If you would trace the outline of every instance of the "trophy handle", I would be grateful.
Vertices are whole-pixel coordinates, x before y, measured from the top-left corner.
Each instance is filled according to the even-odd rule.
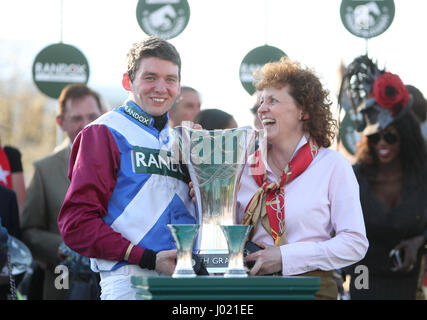
[[[227,240],[229,252],[229,258],[228,267],[224,277],[248,277],[245,269],[243,260],[244,256],[244,248],[247,237],[252,227],[251,225],[222,225],[221,228]]]
[[[196,275],[193,269],[192,252],[193,243],[196,235],[200,225],[194,224],[169,224],[167,225],[171,232],[175,241],[177,252],[177,262],[175,270],[171,277],[177,278],[184,277],[195,277]]]

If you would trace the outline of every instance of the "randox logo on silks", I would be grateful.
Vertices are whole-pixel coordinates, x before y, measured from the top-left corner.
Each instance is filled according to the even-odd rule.
[[[253,84],[254,79],[253,76],[254,70],[261,69],[264,64],[280,60],[280,58],[287,55],[283,51],[275,47],[266,45],[255,48],[248,53],[243,59],[240,66],[239,73],[240,80],[242,85],[247,92],[252,95],[256,90]]]
[[[190,9],[187,0],[139,0],[137,5],[136,14],[138,23],[142,30],[149,35],[156,35],[167,40],[175,37],[181,33],[186,27],[189,21],[190,15]]]
[[[124,112],[139,122],[146,126],[149,126],[152,120],[152,118],[147,115],[146,115],[139,111],[137,109],[130,105],[126,104],[125,106],[124,104]]]
[[[177,160],[171,156],[171,153],[167,151],[147,148],[135,146],[132,151],[132,159],[133,169],[135,173],[146,173],[157,174],[165,176],[169,176],[185,182],[187,182],[186,175]]]
[[[66,85],[76,83],[87,84],[89,77],[89,65],[87,60],[83,53],[76,48],[70,45],[62,43],[59,43],[48,46],[38,53],[33,63],[32,72],[33,76],[33,80],[41,92],[52,98],[57,99],[59,96],[62,90]]]
[[[395,9],[394,0],[388,0],[365,1],[355,0],[343,0],[341,4],[340,11],[341,19],[344,26],[349,32],[356,36],[368,39],[379,35],[388,29],[394,19]]]

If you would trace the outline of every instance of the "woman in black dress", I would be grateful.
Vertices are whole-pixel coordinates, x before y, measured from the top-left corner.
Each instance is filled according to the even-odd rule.
[[[360,196],[367,234],[370,245],[365,258],[351,268],[350,299],[415,299],[422,255],[427,235],[427,153],[418,122],[410,111],[413,106],[413,99],[398,76],[381,70],[365,55],[356,59],[349,67],[343,84],[340,101],[345,101],[342,96],[346,94],[360,119],[359,126],[364,135],[359,143],[356,155],[355,173],[360,186]]]

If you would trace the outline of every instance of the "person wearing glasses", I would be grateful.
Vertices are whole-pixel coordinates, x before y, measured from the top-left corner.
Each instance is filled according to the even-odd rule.
[[[352,102],[363,121],[358,125],[364,135],[357,146],[354,170],[360,186],[360,195],[367,235],[370,245],[365,258],[348,270],[351,275],[350,292],[351,299],[415,299],[422,254],[427,235],[427,152],[420,129],[419,124],[411,111],[414,106],[414,99],[398,76],[380,69],[366,56],[357,57],[350,65],[343,83]],[[365,284],[361,284],[361,266],[365,267],[366,275]],[[360,87],[365,89],[365,93],[361,93]]]

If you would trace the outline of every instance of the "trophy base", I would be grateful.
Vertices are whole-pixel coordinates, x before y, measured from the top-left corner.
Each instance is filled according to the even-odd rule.
[[[245,270],[241,269],[229,269],[231,270],[226,270],[224,277],[228,278],[237,277],[239,278],[248,277],[247,272]]]
[[[228,249],[207,250],[209,249],[203,250],[202,248],[197,255],[204,263],[208,272],[216,274],[223,274],[227,271],[229,256]]]
[[[172,275],[173,278],[190,278],[195,277],[197,276],[192,268],[190,269],[184,269],[176,270]]]

